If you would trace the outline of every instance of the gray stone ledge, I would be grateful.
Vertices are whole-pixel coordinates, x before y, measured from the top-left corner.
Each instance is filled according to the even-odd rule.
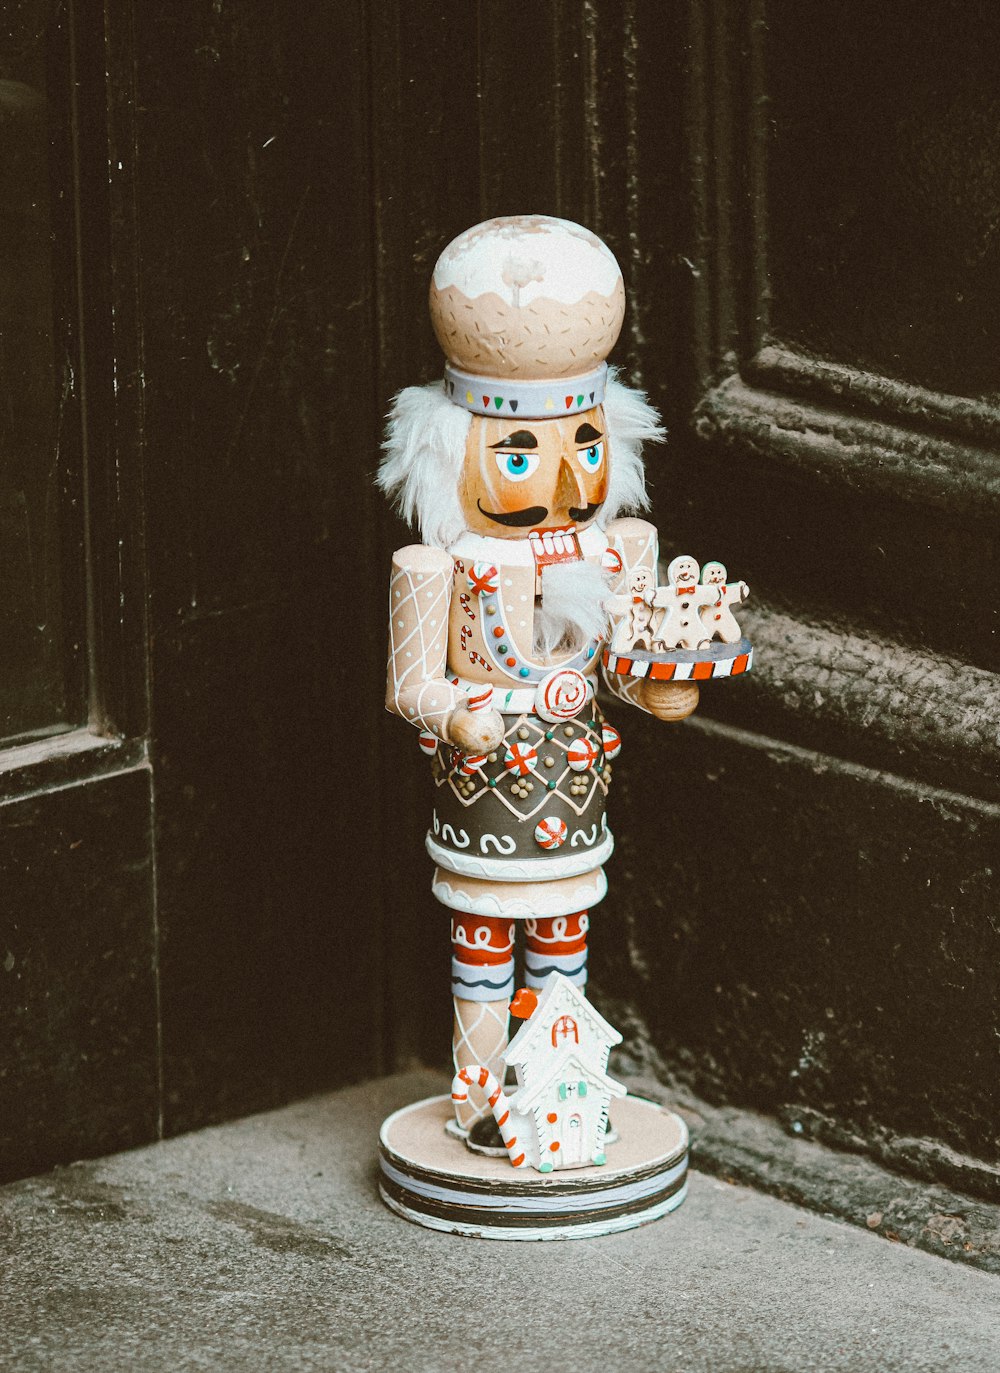
[[[258,1370],[477,1370],[513,1366],[526,1372],[558,1367],[736,1373],[752,1370],[858,1370],[992,1373],[1000,1364],[999,1290],[995,1278],[717,1178],[695,1173],[688,1199],[676,1214],[644,1229],[595,1241],[514,1246],[442,1235],[406,1224],[385,1210],[374,1191],[377,1125],[392,1108],[442,1088],[438,1075],[409,1073],[97,1162],[74,1165],[0,1189],[0,1367],[19,1370]]]

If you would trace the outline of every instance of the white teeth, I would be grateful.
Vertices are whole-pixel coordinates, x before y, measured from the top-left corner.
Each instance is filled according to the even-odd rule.
[[[543,547],[546,553],[550,554],[554,552],[554,541],[551,534],[545,533],[542,537]]]
[[[561,534],[555,534],[553,538],[554,548],[557,553],[563,554],[567,551],[565,540]]]

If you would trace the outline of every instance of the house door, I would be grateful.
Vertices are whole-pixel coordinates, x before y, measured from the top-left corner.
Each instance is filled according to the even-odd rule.
[[[563,1160],[566,1165],[574,1166],[584,1163],[584,1149],[583,1145],[584,1137],[583,1119],[580,1113],[574,1112],[565,1123],[562,1153]]]

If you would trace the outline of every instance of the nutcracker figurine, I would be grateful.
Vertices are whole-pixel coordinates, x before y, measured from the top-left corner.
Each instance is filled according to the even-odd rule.
[[[752,651],[740,634],[718,642],[707,610],[718,603],[727,631],[746,584],[729,584],[718,562],[703,585],[693,558],[657,587],[657,531],[635,514],[647,506],[640,446],[664,436],[645,395],[624,385],[605,363],[622,326],[626,300],[620,268],[608,247],[582,226],[542,215],[489,220],[461,234],[441,253],[429,291],[432,324],[446,357],[443,382],[402,390],[393,403],[378,482],[423,539],[394,553],[390,580],[387,708],[414,726],[433,773],[434,805],[426,845],[434,864],[433,893],[451,916],[455,1080],[451,1097],[419,1103],[389,1118],[381,1134],[382,1195],[393,1209],[427,1226],[492,1237],[527,1238],[606,1233],[661,1216],[684,1199],[687,1134],[678,1116],[627,1094],[606,1072],[609,1049],[621,1038],[585,997],[589,918],[608,888],[603,868],[615,845],[604,811],[620,735],[604,718],[595,696],[599,665],[610,693],[663,720],[681,720],[696,708],[700,679],[746,671]],[[524,927],[524,982],[515,997],[517,927]],[[516,1072],[517,1090],[507,1096],[505,1072]],[[510,1016],[524,1023],[508,1043]]]

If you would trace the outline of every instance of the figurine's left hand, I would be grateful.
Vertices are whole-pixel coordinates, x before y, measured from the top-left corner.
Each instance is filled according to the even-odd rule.
[[[656,718],[666,721],[677,721],[685,719],[697,708],[700,693],[698,683],[690,680],[675,683],[655,681],[646,678],[641,681],[638,695],[640,704]]]

